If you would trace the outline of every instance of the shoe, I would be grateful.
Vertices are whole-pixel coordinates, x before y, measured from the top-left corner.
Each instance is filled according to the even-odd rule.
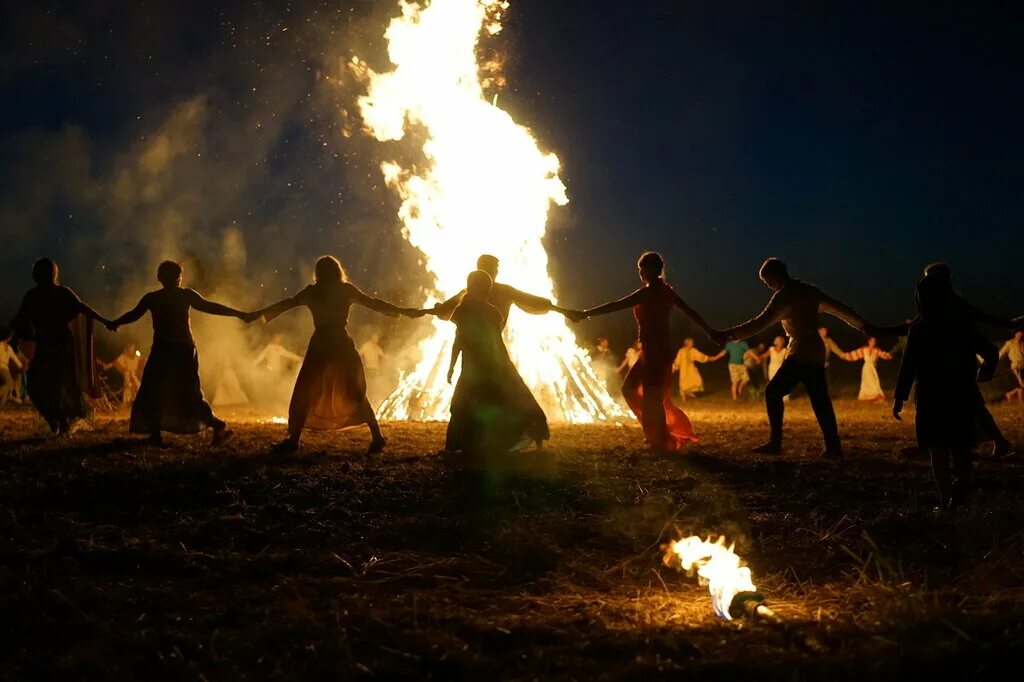
[[[234,432],[227,428],[226,424],[222,424],[214,428],[211,446],[218,446],[223,444],[229,440],[234,436]]]
[[[844,452],[841,448],[834,447],[830,448],[826,448],[821,454],[822,459],[841,460],[845,458]]]
[[[382,437],[377,439],[372,440],[367,451],[367,455],[374,455],[381,454],[384,450],[387,444],[387,440]]]
[[[271,454],[278,456],[288,456],[298,454],[301,448],[300,443],[300,439],[289,437],[275,444],[271,449]]]
[[[781,443],[770,441],[753,449],[752,452],[759,454],[772,455],[780,455],[782,452],[782,447]]]

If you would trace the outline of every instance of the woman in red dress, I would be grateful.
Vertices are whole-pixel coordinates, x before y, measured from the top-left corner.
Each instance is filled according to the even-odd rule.
[[[645,252],[639,259],[637,265],[643,286],[624,298],[583,311],[581,316],[588,317],[606,314],[632,307],[638,326],[638,336],[642,346],[639,359],[629,371],[622,385],[622,391],[626,401],[642,425],[647,443],[652,450],[680,450],[685,443],[698,441],[687,415],[671,402],[670,391],[674,349],[671,342],[670,318],[673,307],[678,307],[710,337],[712,330],[698,313],[688,306],[664,279],[664,260],[657,252]]]

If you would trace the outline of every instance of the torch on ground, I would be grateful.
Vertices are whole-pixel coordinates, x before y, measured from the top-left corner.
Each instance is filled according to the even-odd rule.
[[[742,618],[781,624],[781,620],[765,602],[765,598],[757,590],[753,583],[750,568],[742,565],[742,559],[734,552],[735,544],[726,545],[726,537],[720,535],[716,541],[695,536],[689,536],[679,540],[670,542],[666,547],[664,562],[666,566],[674,566],[691,574],[695,572],[702,583],[708,586],[715,612],[724,619],[731,620]]]

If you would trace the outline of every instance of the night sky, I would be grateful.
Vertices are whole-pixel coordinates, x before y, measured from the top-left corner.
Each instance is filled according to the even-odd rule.
[[[768,297],[755,272],[765,255],[785,257],[795,275],[815,282],[884,324],[911,314],[914,282],[923,264],[940,259],[952,264],[959,289],[993,312],[1024,314],[1024,280],[1016,274],[1024,249],[1024,90],[1022,86],[1024,6],[1018,3],[748,2],[513,0],[506,31],[492,44],[506,56],[508,87],[500,94],[502,105],[560,157],[571,204],[553,211],[548,242],[557,289],[565,304],[583,306],[626,293],[636,285],[635,258],[644,248],[663,251],[676,289],[716,325],[725,327],[755,313]],[[380,146],[359,132],[354,100],[361,88],[344,78],[341,61],[357,53],[383,69],[383,29],[398,5],[387,1],[206,2],[6,2],[0,11],[0,312],[9,320],[36,257],[51,254],[63,264],[63,281],[110,315],[152,281],[149,264],[163,254],[202,262],[194,283],[234,281],[237,303],[260,304],[301,285],[316,254],[336,252],[360,286],[413,303],[421,278],[398,232],[395,198],[379,179]]]

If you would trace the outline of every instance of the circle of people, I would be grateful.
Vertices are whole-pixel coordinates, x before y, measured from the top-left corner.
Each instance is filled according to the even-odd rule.
[[[267,323],[295,308],[308,308],[315,325],[289,401],[287,436],[274,449],[283,455],[298,452],[304,429],[331,430],[366,424],[371,434],[368,454],[382,453],[387,443],[367,398],[364,367],[346,325],[351,307],[356,304],[390,317],[435,315],[456,325],[448,372],[449,383],[461,356],[461,370],[453,395],[444,451],[468,454],[517,451],[534,443],[539,449],[550,436],[545,414],[518,372],[505,345],[502,333],[513,305],[530,314],[560,313],[573,322],[632,308],[638,326],[635,357],[622,382],[622,395],[641,425],[647,447],[658,452],[674,451],[698,440],[688,416],[671,401],[671,376],[680,370],[683,397],[701,381],[694,364],[728,356],[733,399],[739,398],[750,379],[750,368],[768,359],[768,380],[763,392],[770,425],[769,439],[753,451],[770,456],[783,451],[783,419],[787,395],[802,384],[823,435],[825,458],[842,458],[843,451],[825,370],[830,355],[864,362],[861,398],[882,399],[875,362],[893,357],[876,346],[875,337],[886,334],[906,337],[892,411],[898,420],[914,386],[917,446],[931,455],[941,506],[950,507],[965,503],[970,488],[971,448],[977,442],[994,441],[997,454],[1009,454],[1011,448],[986,407],[977,382],[991,379],[1000,356],[1009,354],[1013,381],[1007,396],[1024,399],[1024,337],[1021,318],[1010,320],[984,314],[956,293],[946,264],[928,265],[916,288],[918,316],[906,325],[876,328],[853,309],[813,285],[792,277],[782,259],[768,258],[759,269],[760,281],[773,292],[765,308],[754,318],[725,330],[713,329],[665,280],[665,262],[657,252],[644,252],[636,263],[641,287],[620,299],[583,310],[565,308],[497,281],[499,261],[492,255],[481,255],[462,292],[428,309],[399,306],[366,294],[350,282],[339,260],[325,255],[315,262],[313,282],[295,295],[256,311],[241,311],[207,299],[183,283],[183,265],[167,260],[156,269],[160,288],[145,294],[133,309],[112,320],[102,316],[59,282],[57,263],[44,257],[32,265],[33,282],[11,324],[12,335],[36,343],[27,375],[27,395],[57,437],[73,432],[89,410],[78,380],[72,328],[79,315],[103,324],[112,331],[151,315],[154,341],[132,404],[129,429],[159,445],[165,432],[188,434],[212,428],[214,446],[234,435],[204,399],[199,372],[199,358],[190,325],[190,311]],[[677,308],[723,349],[713,356],[700,353],[689,339],[677,354],[670,339],[670,316]],[[865,347],[845,353],[822,330],[820,314],[830,314],[869,337]],[[12,393],[9,363],[22,364],[6,338],[0,346],[0,377],[4,401]],[[789,343],[780,336],[768,351],[753,350],[743,341],[781,322]],[[998,351],[977,330],[979,322],[1015,330],[1014,338]]]

